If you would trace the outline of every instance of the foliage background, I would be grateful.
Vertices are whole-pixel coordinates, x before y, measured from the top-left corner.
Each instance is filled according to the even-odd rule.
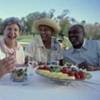
[[[17,40],[24,44],[28,44],[32,39],[32,38],[36,33],[33,31],[31,30],[34,30],[32,26],[33,26],[33,22],[38,19],[46,17],[48,17],[55,20],[60,23],[61,29],[60,33],[57,36],[57,38],[63,40],[64,44],[64,45],[69,46],[70,44],[67,38],[67,34],[68,30],[69,29],[71,25],[77,24],[81,24],[85,27],[86,33],[86,38],[91,39],[100,39],[100,23],[97,22],[93,23],[88,23],[84,20],[83,20],[80,22],[79,23],[76,19],[69,16],[70,11],[67,9],[62,10],[61,14],[60,14],[56,16],[55,14],[56,10],[54,9],[50,9],[47,13],[46,11],[42,12],[36,11],[37,12],[30,13],[26,16],[21,18],[21,19],[23,26],[23,32],[22,36]],[[4,20],[0,19],[0,35],[2,35],[1,31],[2,27],[2,23],[3,21]]]

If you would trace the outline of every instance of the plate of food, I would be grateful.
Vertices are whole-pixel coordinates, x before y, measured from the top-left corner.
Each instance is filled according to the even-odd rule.
[[[85,70],[79,69],[76,68],[76,69],[72,67],[64,66],[63,67],[56,65],[57,66],[53,65],[55,66],[51,65],[41,65],[43,66],[39,66],[36,71],[36,73],[43,77],[47,77],[46,78],[56,81],[65,82],[69,81],[67,82],[72,81],[78,81],[87,80],[91,78],[92,77],[90,73]]]

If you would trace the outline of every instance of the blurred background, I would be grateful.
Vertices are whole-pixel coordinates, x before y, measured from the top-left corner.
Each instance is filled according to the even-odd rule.
[[[33,22],[37,19],[45,17],[48,17],[55,20],[59,22],[61,27],[61,32],[57,35],[57,39],[62,41],[59,42],[62,42],[64,46],[69,48],[71,45],[67,37],[67,32],[71,25],[76,24],[81,24],[85,27],[86,33],[86,38],[89,39],[100,39],[100,12],[99,14],[100,8],[100,0],[15,0],[17,1],[11,0],[0,0],[0,38],[2,38],[2,33],[3,35],[2,31],[1,33],[2,23],[5,18],[14,16],[15,17],[19,17],[21,20],[23,24],[23,32],[20,38],[18,38],[18,40],[24,47],[30,42],[31,42],[34,35],[36,34],[38,34],[33,31],[32,26]]]

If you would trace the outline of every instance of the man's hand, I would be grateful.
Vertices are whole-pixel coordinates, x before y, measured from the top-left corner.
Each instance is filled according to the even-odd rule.
[[[83,69],[87,69],[89,71],[95,71],[96,70],[96,66],[93,66],[87,63],[87,62],[83,62],[79,64],[78,63],[78,67]]]

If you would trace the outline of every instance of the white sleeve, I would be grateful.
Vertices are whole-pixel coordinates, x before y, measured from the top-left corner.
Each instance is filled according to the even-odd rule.
[[[16,51],[16,58],[17,64],[24,64],[25,62],[25,54],[22,46],[19,46],[21,47],[17,50]]]
[[[0,48],[0,60],[4,59],[6,56],[6,55],[1,49],[1,45]]]
[[[1,50],[0,48],[0,60],[4,59],[6,56]]]

